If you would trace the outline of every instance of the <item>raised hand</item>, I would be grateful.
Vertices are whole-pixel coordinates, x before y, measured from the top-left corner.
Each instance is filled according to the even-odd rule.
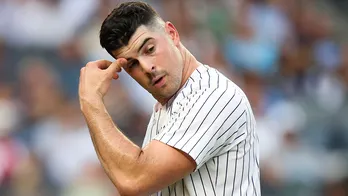
[[[111,84],[112,79],[118,79],[118,72],[122,71],[122,67],[127,63],[127,59],[122,58],[115,61],[116,62],[111,62],[106,60],[102,60],[94,61],[87,63],[85,67],[81,68],[80,74],[79,87],[79,93],[80,103],[82,100],[87,101],[99,100],[103,98],[107,92]]]

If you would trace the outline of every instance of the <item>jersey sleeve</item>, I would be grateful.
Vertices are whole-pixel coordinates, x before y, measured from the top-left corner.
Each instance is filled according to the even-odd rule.
[[[200,168],[209,159],[220,154],[219,150],[226,145],[237,145],[236,140],[241,138],[245,129],[241,128],[246,122],[246,98],[243,92],[236,86],[227,83],[225,87],[200,89],[192,92],[179,102],[174,103],[172,110],[172,114],[169,121],[162,127],[160,133],[154,139],[180,150],[186,153],[194,159],[197,165],[196,170]]]

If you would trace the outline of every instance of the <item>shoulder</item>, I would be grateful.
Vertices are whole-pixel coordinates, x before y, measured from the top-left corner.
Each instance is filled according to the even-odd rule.
[[[178,91],[176,98],[173,100],[172,105],[176,105],[184,107],[188,107],[199,104],[200,105],[211,105],[211,107],[216,107],[218,108],[227,101],[236,104],[230,104],[226,107],[233,107],[233,105],[237,104],[241,101],[243,102],[248,101],[244,93],[241,88],[223,74],[217,70],[207,65],[201,66],[193,73],[180,91]]]

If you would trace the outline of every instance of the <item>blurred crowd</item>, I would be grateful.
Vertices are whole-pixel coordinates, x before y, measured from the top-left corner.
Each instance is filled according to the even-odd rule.
[[[257,122],[260,145],[262,192],[264,196],[313,196],[348,196],[348,45],[344,36],[348,28],[343,22],[348,16],[341,7],[343,1],[313,0],[148,0],[165,20],[172,21],[179,31],[182,42],[200,61],[221,71],[245,91],[252,105]],[[99,45],[99,31],[102,20],[121,0],[0,0],[0,196],[117,196],[117,192],[104,173],[97,158],[85,123],[79,109],[78,94],[79,71],[88,61],[102,59],[113,60]],[[155,100],[126,74],[122,73],[119,80],[114,81],[105,101],[112,118],[128,137],[137,144],[141,145],[146,128]]]

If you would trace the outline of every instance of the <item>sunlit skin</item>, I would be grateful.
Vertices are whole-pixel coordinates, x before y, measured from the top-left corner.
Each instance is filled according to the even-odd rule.
[[[156,27],[151,29],[145,26],[140,26],[133,35],[129,41],[128,45],[119,49],[120,50],[113,51],[113,55],[123,63],[123,69],[145,89],[152,94],[155,99],[163,105],[177,92],[186,81],[194,70],[198,67],[198,62],[194,58],[184,47],[180,42],[180,39],[177,31],[172,23],[166,21],[163,28]],[[126,58],[128,62],[124,62]]]

